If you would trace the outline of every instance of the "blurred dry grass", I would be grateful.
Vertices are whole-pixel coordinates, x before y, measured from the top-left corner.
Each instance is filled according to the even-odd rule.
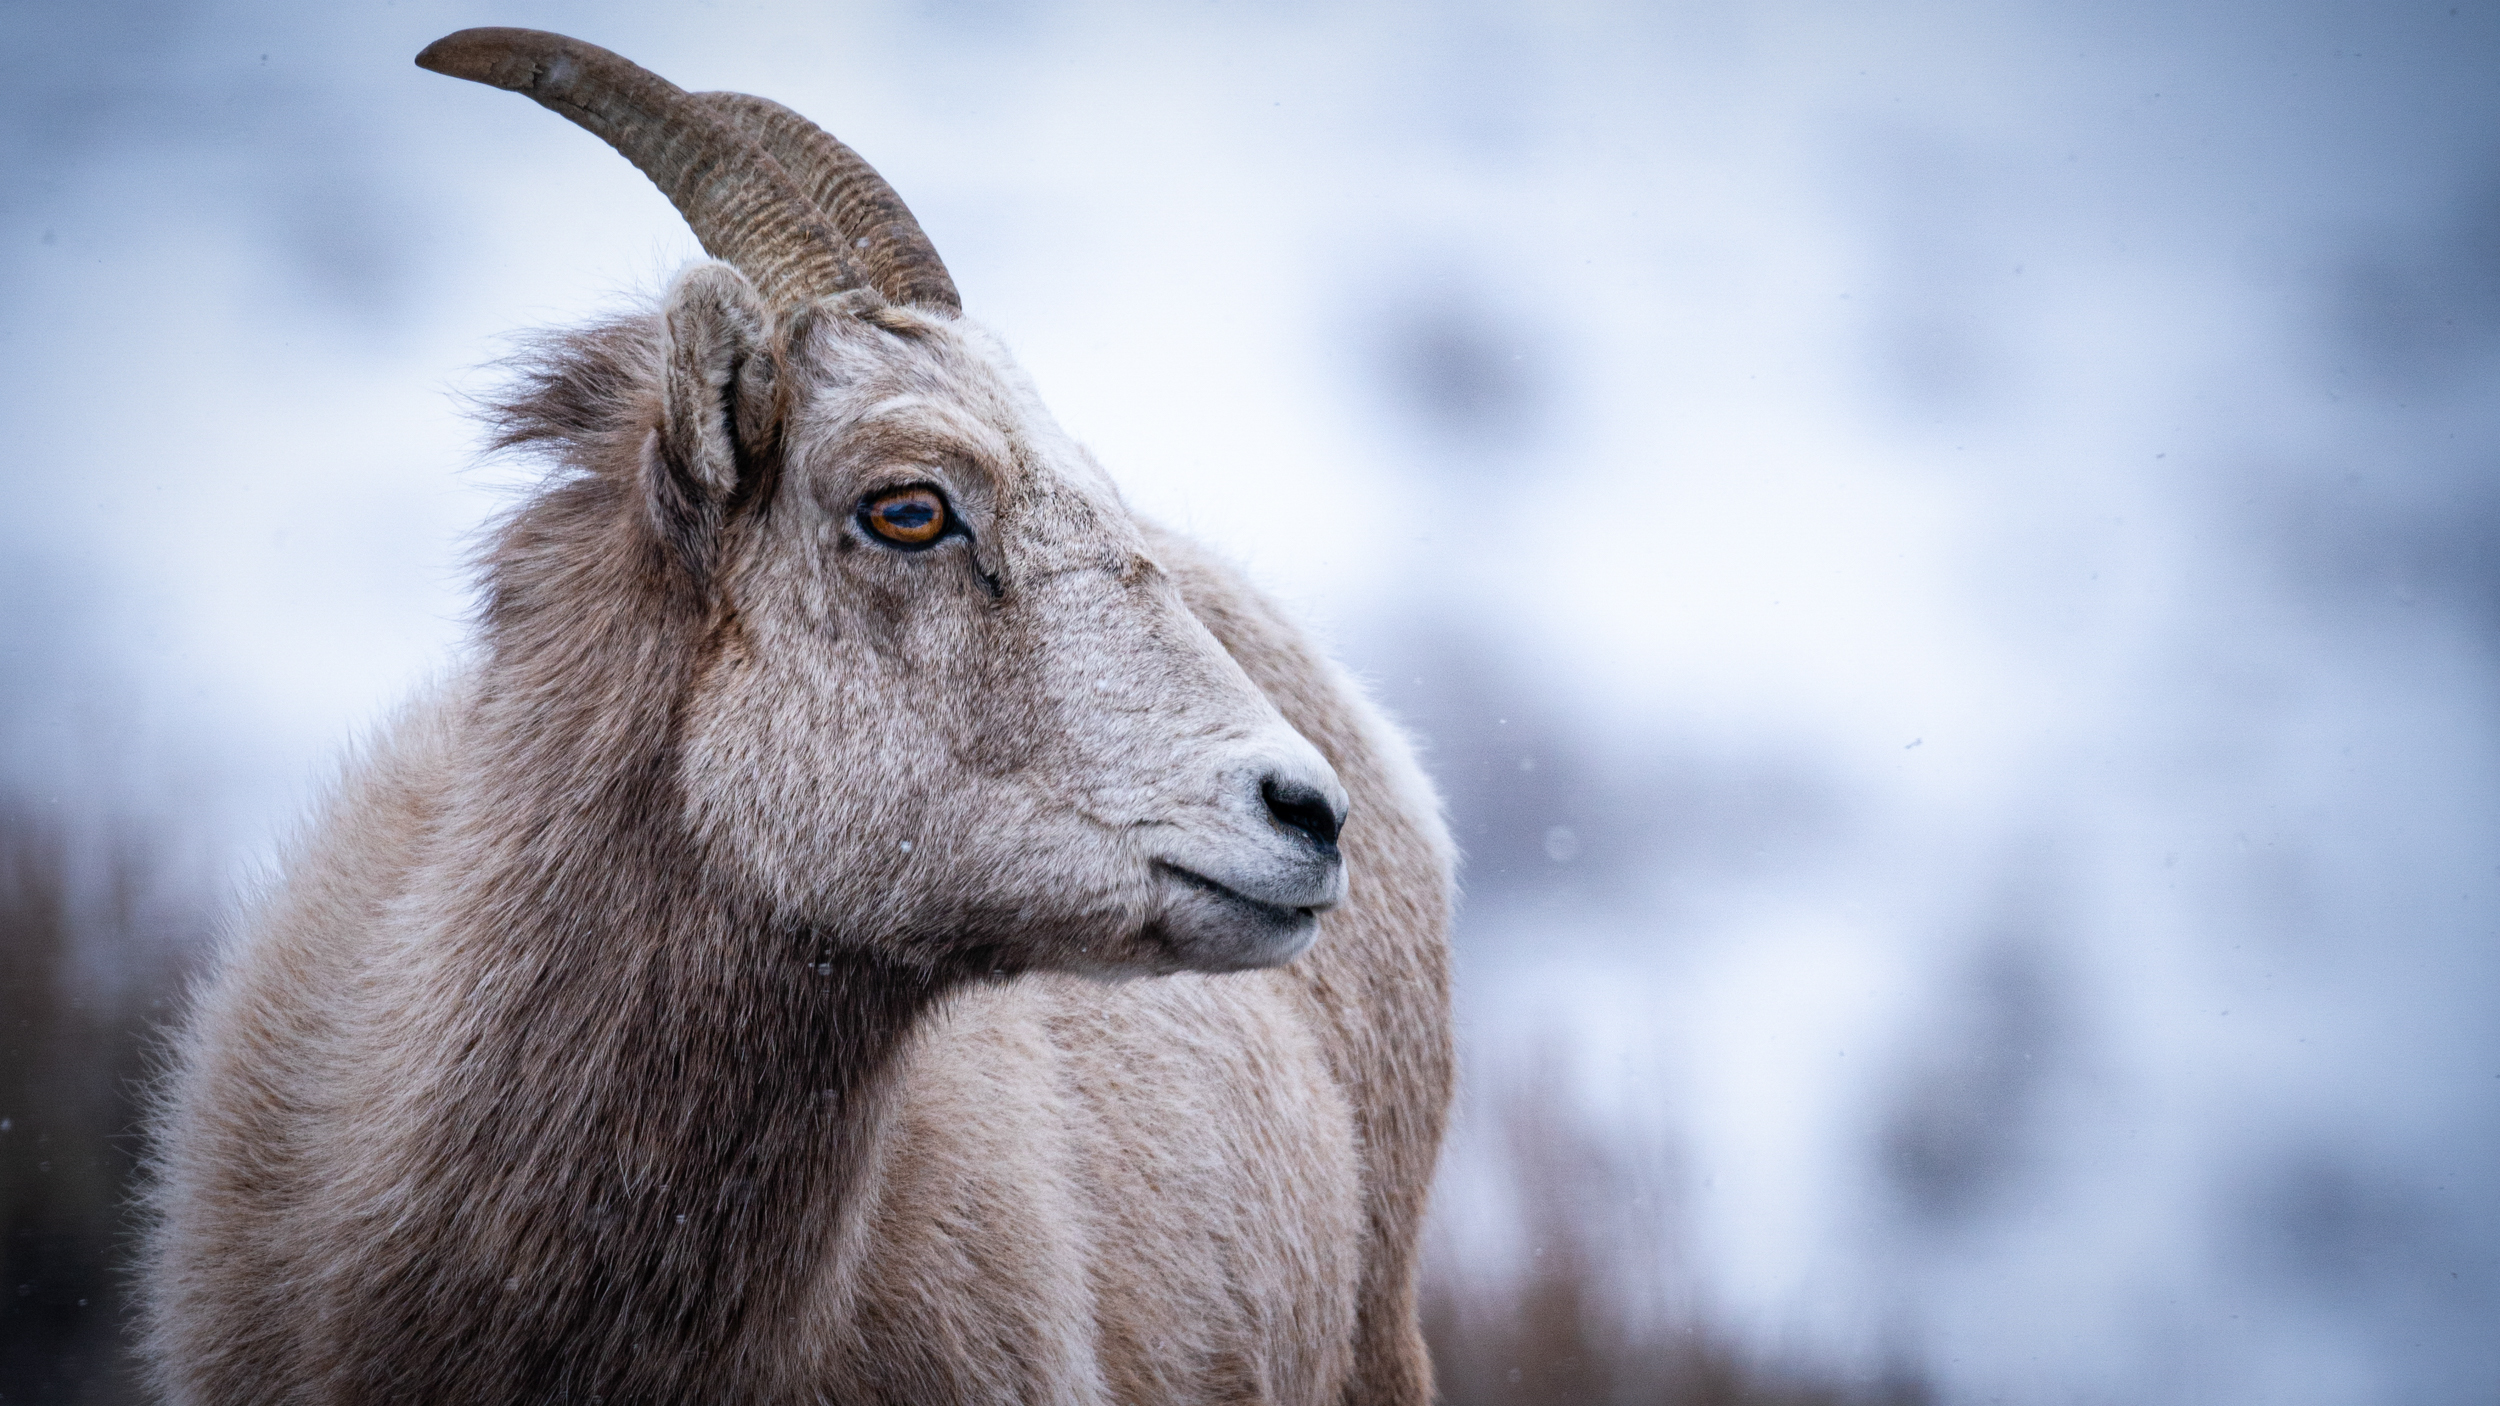
[[[1821,1372],[1770,1360],[1742,1345],[1717,1322],[1679,1252],[1683,1213],[1674,1164],[1584,1113],[1555,1058],[1531,1061],[1524,1078],[1471,1102],[1477,1126],[1463,1127],[1450,1156],[1482,1159],[1517,1218],[1516,1255],[1489,1252],[1482,1239],[1461,1252],[1447,1226],[1438,1226],[1423,1293],[1425,1329],[1434,1350],[1442,1400],[1453,1406],[1924,1406],[1932,1395],[1919,1379],[1898,1370],[1864,1382],[1840,1382]]]
[[[138,1090],[149,1040],[179,987],[182,963],[207,922],[206,885],[177,878],[162,848],[131,830],[65,824],[54,809],[0,796],[0,1401],[97,1404],[137,1400],[123,1340],[128,1195],[137,1159]]]

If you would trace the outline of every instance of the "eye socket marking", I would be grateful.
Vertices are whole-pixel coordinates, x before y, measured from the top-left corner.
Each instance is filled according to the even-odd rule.
[[[897,546],[913,550],[930,546],[946,534],[950,524],[946,501],[934,487],[918,486],[881,493],[863,502],[857,516],[864,529]]]

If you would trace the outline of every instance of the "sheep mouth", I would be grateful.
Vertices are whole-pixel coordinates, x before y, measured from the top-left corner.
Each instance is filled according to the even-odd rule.
[[[1164,861],[1155,861],[1159,871],[1183,884],[1214,896],[1280,926],[1293,924],[1315,916],[1315,910],[1305,907],[1288,907],[1259,900],[1192,870]]]
[[[1158,859],[1154,869],[1173,883],[1170,898],[1152,930],[1183,969],[1211,972],[1241,971],[1279,966],[1299,956],[1317,936],[1317,910],[1271,903],[1251,896],[1196,871]]]

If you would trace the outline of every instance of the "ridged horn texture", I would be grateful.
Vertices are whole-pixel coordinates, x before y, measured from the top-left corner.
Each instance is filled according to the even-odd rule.
[[[849,239],[848,252],[861,263],[869,282],[891,301],[961,311],[960,297],[946,267],[909,209],[892,187],[855,151],[794,110],[771,100],[735,92],[695,93],[694,100],[726,118],[771,156],[833,225]]]
[[[861,261],[852,257],[848,238],[760,145],[712,106],[608,50],[552,32],[500,27],[465,29],[433,42],[416,57],[419,67],[525,95],[603,139],[645,173],[681,213],[708,252],[744,272],[772,304],[785,307],[869,284]]]

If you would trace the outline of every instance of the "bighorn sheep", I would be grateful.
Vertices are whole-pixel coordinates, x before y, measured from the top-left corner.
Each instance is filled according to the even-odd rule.
[[[857,155],[784,107],[735,93],[689,94],[599,48],[531,30],[464,30],[426,49],[421,66],[525,94],[606,139],[660,185],[715,257],[680,274],[660,309],[546,343],[499,408],[498,443],[544,451],[560,470],[491,542],[474,662],[402,716],[342,786],[196,1001],[163,1091],[146,1273],[146,1351],[159,1390],[179,1403],[1425,1402],[1432,1387],[1414,1310],[1417,1232],[1451,1078],[1444,943],[1452,851],[1409,747],[1267,602],[1187,543],[1138,522],[989,335],[959,316],[956,289],[908,210]]]

